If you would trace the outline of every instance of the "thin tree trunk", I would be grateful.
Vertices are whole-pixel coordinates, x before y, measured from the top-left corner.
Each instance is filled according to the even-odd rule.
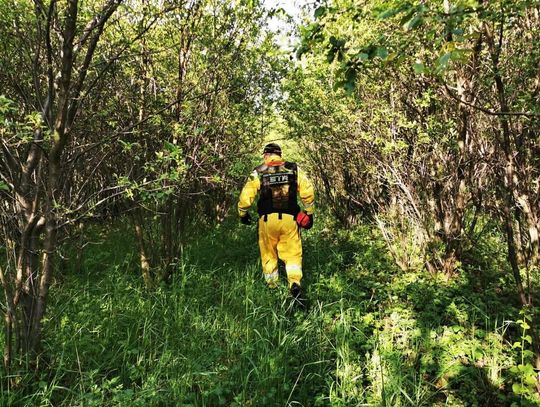
[[[3,362],[4,366],[8,372],[12,362],[13,356],[13,328],[16,327],[16,319],[14,315],[15,309],[13,302],[13,295],[5,275],[4,269],[0,266],[0,282],[4,291],[6,306],[6,310],[4,318],[5,344],[3,356]]]
[[[502,136],[501,143],[505,159],[505,170],[504,185],[502,189],[504,206],[503,211],[508,252],[508,256],[521,305],[528,308],[532,306],[531,298],[527,294],[524,288],[519,266],[519,254],[517,250],[515,236],[514,225],[512,217],[513,210],[518,207],[514,198],[516,191],[516,186],[514,181],[517,177],[515,171],[514,148],[512,142],[510,124],[506,115],[499,115],[500,133]],[[491,59],[500,110],[504,112],[510,111],[507,102],[504,83],[499,68],[499,61],[503,38],[503,21],[501,24],[498,41],[496,45],[493,33],[486,23],[485,26],[485,31],[490,49]],[[536,324],[531,322],[531,327],[532,347],[535,354],[535,363],[537,368],[540,368],[540,339],[536,332]]]
[[[149,256],[147,251],[145,239],[144,237],[142,216],[140,210],[136,209],[133,215],[133,220],[135,235],[137,241],[139,253],[140,264],[141,270],[145,284],[146,288],[151,288],[153,285],[153,281],[151,273],[151,264]]]
[[[45,131],[40,127],[33,130],[33,139],[24,158],[10,152],[7,146],[2,143],[2,151],[7,158],[13,189],[14,200],[12,204],[18,223],[18,233],[14,239],[17,243],[15,248],[14,275],[7,275],[2,269],[0,276],[6,296],[4,363],[8,369],[15,360],[28,361],[29,367],[38,367],[43,324],[50,284],[54,270],[54,257],[58,243],[58,229],[62,210],[64,185],[62,158],[70,137],[70,129],[77,114],[81,92],[99,39],[107,22],[122,0],[108,0],[100,12],[96,14],[89,25],[90,29],[81,33],[80,41],[74,46],[77,29],[79,0],[65,0],[60,14],[57,9],[57,0],[51,0],[46,8],[36,2],[36,16],[39,26],[37,34],[36,51],[33,60],[35,68],[41,63],[46,64],[46,78],[37,68],[33,78],[36,89],[43,85],[44,101],[40,100],[42,95],[38,92],[31,106],[42,105],[41,115],[51,137],[49,142],[43,144]],[[85,50],[76,69],[74,65],[77,53],[83,49]],[[51,32],[58,36],[58,42],[52,43]],[[43,50],[47,55],[41,56]]]
[[[84,255],[85,239],[84,222],[80,221],[78,225],[78,238],[76,252],[76,260],[75,269],[78,274],[82,271],[82,266],[84,259]]]
[[[169,196],[166,200],[164,207],[164,213],[161,217],[162,243],[163,270],[162,277],[164,281],[169,282],[173,272],[173,264],[174,260],[173,247],[173,227],[175,216],[173,201],[173,197]]]

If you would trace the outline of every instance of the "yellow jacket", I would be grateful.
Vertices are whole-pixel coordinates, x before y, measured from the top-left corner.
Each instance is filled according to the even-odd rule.
[[[257,171],[254,170],[243,188],[241,192],[238,204],[238,212],[240,217],[246,216],[248,210],[256,198],[260,190],[261,185],[259,176]],[[314,202],[315,198],[313,185],[305,173],[299,168],[297,168],[297,176],[298,194],[303,204],[305,212],[308,214],[314,214]],[[265,159],[265,164],[270,164],[273,162],[281,162],[284,160],[278,155],[272,154]]]

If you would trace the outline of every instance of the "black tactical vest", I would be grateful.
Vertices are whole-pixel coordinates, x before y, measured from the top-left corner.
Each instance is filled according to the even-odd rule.
[[[257,206],[258,212],[260,216],[266,215],[272,213],[284,213],[296,216],[300,210],[297,200],[297,164],[289,161],[275,165],[270,165],[264,164],[256,168],[261,184],[260,194]]]

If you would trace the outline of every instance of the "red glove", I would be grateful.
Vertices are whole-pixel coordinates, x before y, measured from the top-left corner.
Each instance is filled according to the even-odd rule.
[[[310,229],[313,225],[313,215],[310,215],[304,212],[299,212],[296,217],[296,221],[299,226],[305,229]]]

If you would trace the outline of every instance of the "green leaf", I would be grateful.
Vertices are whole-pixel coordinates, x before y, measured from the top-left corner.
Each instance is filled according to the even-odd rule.
[[[391,8],[384,11],[377,16],[378,19],[387,19],[395,16],[404,12],[406,12],[410,10],[411,9],[411,5],[407,2],[396,8]]]
[[[525,364],[527,365],[522,365],[522,369],[525,375],[528,376],[535,376],[535,371],[533,366],[529,363]]]
[[[363,52],[356,54],[356,59],[360,61],[364,61],[369,59],[369,55],[366,53]]]
[[[524,391],[526,391],[525,387],[518,383],[514,383],[512,386],[512,391],[516,394],[518,395],[524,393]]]
[[[1,181],[0,182],[0,190],[7,191],[9,191],[9,185]]]
[[[317,23],[313,23],[305,27],[301,28],[301,34],[303,41],[303,43],[307,41],[314,40],[320,38],[320,34],[322,30],[321,24]]]
[[[443,70],[447,68],[452,55],[451,53],[446,53],[446,54],[440,57],[437,62],[438,68],[438,69]]]
[[[399,55],[398,53],[394,52],[392,52],[392,54],[391,52],[387,58],[387,61],[392,61],[396,59]]]
[[[476,348],[472,353],[473,358],[476,360],[481,360],[484,355],[482,351],[483,350]]]
[[[336,54],[336,50],[334,48],[330,48],[332,49],[329,49],[327,54],[327,58],[326,58],[328,63],[332,63],[334,60]]]
[[[451,60],[464,62],[467,60],[468,56],[472,51],[471,49],[454,49],[451,53]]]
[[[178,146],[175,145],[167,141],[164,142],[164,147],[167,151],[172,152],[178,150]]]
[[[302,45],[298,47],[296,51],[296,58],[299,59],[301,58],[303,54],[307,53],[309,50],[309,48],[304,45]]]
[[[415,63],[413,66],[414,72],[417,74],[423,74],[425,71],[425,67],[423,63]]]
[[[423,22],[423,18],[422,16],[417,14],[418,15],[415,15],[404,24],[403,28],[408,31],[408,30],[412,30],[416,28],[422,24]]]
[[[475,332],[475,336],[479,338],[484,338],[486,336],[486,332],[485,331],[481,329],[477,329]]]
[[[4,114],[15,110],[14,105],[14,103],[3,95],[0,95],[0,113]]]
[[[345,80],[343,84],[343,86],[348,96],[352,95],[352,94],[356,88],[356,85],[357,73],[355,69],[351,67],[350,67],[346,70],[345,75]]]
[[[376,56],[384,60],[385,59],[388,57],[388,53],[389,54],[387,49],[383,47],[378,47],[376,50]]]
[[[524,378],[524,380],[525,384],[526,384],[532,388],[536,385],[536,376],[532,375],[534,376],[528,376]]]
[[[401,11],[398,9],[389,9],[383,12],[384,13],[379,14],[378,18],[382,20],[385,19],[387,19],[396,15]]]
[[[325,14],[327,9],[323,6],[321,6],[317,8],[314,13],[314,16],[316,19],[319,18]]]
[[[341,48],[345,45],[346,41],[342,39],[339,39],[334,36],[331,36],[329,39],[330,44],[334,47],[337,48]]]

